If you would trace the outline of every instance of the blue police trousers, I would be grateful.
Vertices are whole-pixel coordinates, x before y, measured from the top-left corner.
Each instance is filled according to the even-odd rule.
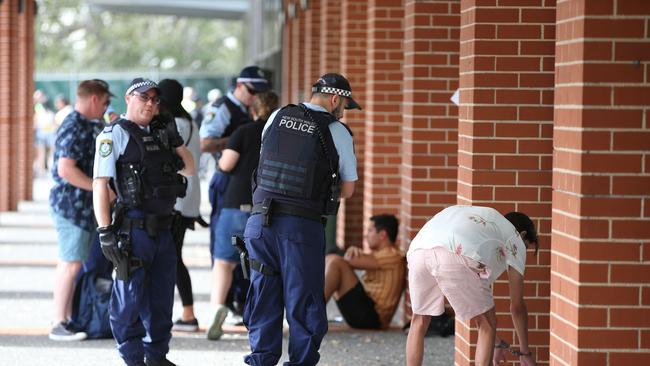
[[[318,352],[321,342],[327,331],[327,318],[324,297],[325,235],[323,225],[318,222],[304,218],[280,214],[274,215],[270,227],[262,227],[262,215],[252,215],[248,220],[244,234],[250,257],[282,273],[275,276],[264,275],[251,269],[251,281],[243,317],[244,323],[249,331],[249,341],[252,352],[244,358],[245,362],[250,365],[276,365],[281,357],[282,347],[283,309],[286,309],[286,316],[289,326],[289,361],[283,365],[314,365],[318,363],[320,356]]]
[[[133,256],[141,259],[146,263],[146,267],[135,270],[127,281],[115,280],[110,301],[110,323],[113,334],[117,342],[119,354],[128,365],[144,362],[144,358],[157,361],[165,359],[169,349],[169,342],[171,338],[172,318],[172,313],[174,298],[174,288],[176,280],[176,252],[170,230],[160,231],[156,237],[149,237],[143,229],[133,229],[130,234]]]

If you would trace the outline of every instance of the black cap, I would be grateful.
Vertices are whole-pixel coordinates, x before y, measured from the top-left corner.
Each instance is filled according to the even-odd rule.
[[[357,109],[361,110],[361,108],[357,102],[352,98],[352,92],[351,87],[347,79],[342,75],[335,73],[328,73],[323,75],[316,81],[312,87],[312,93],[320,93],[333,94],[349,98],[349,102],[345,109]]]
[[[98,84],[101,88],[105,89],[105,91],[109,96],[110,97],[114,97],[115,95],[110,92],[109,88],[109,84],[105,81],[101,79],[92,79],[92,81]]]
[[[262,69],[257,66],[248,66],[241,70],[239,77],[235,81],[239,83],[244,83],[251,84],[256,91],[261,92],[267,91],[269,87],[269,83],[265,73]]]
[[[176,79],[164,79],[159,82],[158,87],[160,93],[161,105],[171,113],[175,117],[184,117],[191,121],[192,120],[191,116],[184,108],[181,103],[183,99],[183,86]]]
[[[156,83],[151,80],[143,78],[136,78],[132,80],[132,81],[125,94],[128,95],[135,91],[140,93],[144,93],[151,89],[156,89],[160,95],[160,89]]]

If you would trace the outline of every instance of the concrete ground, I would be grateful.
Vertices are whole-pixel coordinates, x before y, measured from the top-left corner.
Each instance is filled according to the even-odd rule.
[[[0,214],[0,315],[0,358],[2,365],[78,365],[122,365],[113,340],[91,340],[79,342],[55,342],[48,339],[47,335],[51,326],[52,311],[52,292],[57,254],[56,236],[48,211],[47,199],[51,183],[50,179],[37,179],[34,183],[34,201],[20,203],[18,212]],[[208,341],[205,337],[205,329],[213,317],[209,302],[210,285],[209,232],[205,229],[187,233],[183,256],[192,276],[196,312],[202,331],[195,333],[173,333],[168,358],[180,365],[242,365],[244,356],[249,350],[245,327],[227,326],[227,332],[219,342]],[[400,331],[399,316],[395,317],[391,330],[384,332],[352,330],[335,320],[340,319],[336,306],[331,302],[328,306],[328,316],[331,320],[330,329],[321,346],[321,365],[403,365],[406,336]],[[453,365],[453,337],[445,338],[425,338],[425,365]],[[174,320],[180,315],[181,304],[177,295],[174,311]],[[285,329],[283,356],[281,362],[287,361],[287,334]],[[205,198],[201,211],[210,212]]]

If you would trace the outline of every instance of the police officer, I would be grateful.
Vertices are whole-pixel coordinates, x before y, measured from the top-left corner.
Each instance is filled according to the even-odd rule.
[[[228,291],[231,287],[233,269],[238,260],[237,251],[230,245],[230,236],[234,233],[242,234],[244,223],[233,220],[220,220],[219,216],[230,176],[217,170],[212,177],[209,187],[209,193],[212,210],[210,222],[211,236],[211,252],[213,259],[211,301],[214,313],[213,321],[208,329],[207,338],[211,340],[218,340],[223,335],[222,326],[229,310],[225,305]],[[201,147],[202,151],[213,153],[216,161],[225,147],[229,136],[239,127],[252,121],[248,109],[254,100],[257,93],[266,91],[269,85],[264,73],[258,66],[249,66],[242,69],[236,81],[235,89],[213,103],[200,127]]]
[[[336,214],[340,197],[347,198],[352,195],[357,176],[352,134],[341,121],[344,109],[361,108],[353,99],[350,84],[341,74],[328,73],[320,77],[313,86],[310,102],[298,105],[288,105],[272,114],[264,127],[260,159],[255,178],[252,215],[247,222],[244,235],[250,259],[251,282],[243,319],[249,331],[249,341],[252,352],[244,358],[248,365],[275,365],[281,356],[283,313],[285,307],[289,328],[289,365],[315,365],[319,359],[318,349],[328,329],[324,296],[325,237],[322,216]]]
[[[169,348],[168,344],[171,337],[172,311],[176,278],[176,252],[170,229],[173,208],[177,198],[185,194],[185,181],[179,174],[190,177],[194,172],[194,164],[191,154],[179,136],[173,121],[162,121],[157,118],[160,91],[156,83],[147,79],[137,78],[132,81],[125,94],[127,107],[126,114],[107,127],[96,139],[93,190],[94,209],[103,253],[116,267],[117,279],[114,283],[110,303],[110,322],[119,353],[127,365],[174,365],[165,358]],[[112,222],[109,207],[109,184],[116,190],[118,205]]]

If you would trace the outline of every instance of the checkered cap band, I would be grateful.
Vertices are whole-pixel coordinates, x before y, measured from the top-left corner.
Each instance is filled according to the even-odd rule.
[[[316,88],[316,92],[324,93],[329,94],[333,94],[351,98],[352,96],[352,92],[347,90],[332,87],[324,86],[325,87]]]
[[[147,86],[157,88],[158,86],[155,82],[148,80],[147,80],[137,83],[134,84],[129,87],[126,92],[127,95],[132,93],[135,89],[142,88],[140,87]]]

